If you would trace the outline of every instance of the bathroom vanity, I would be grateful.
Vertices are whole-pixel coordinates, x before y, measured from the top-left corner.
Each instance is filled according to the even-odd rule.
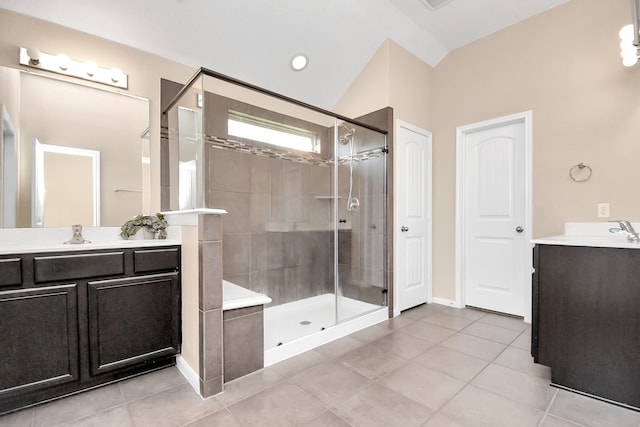
[[[532,333],[532,355],[536,363],[550,366],[554,385],[638,409],[640,408],[640,244],[604,234],[596,237],[559,236],[534,240],[534,255]]]
[[[173,364],[180,345],[180,246],[169,241],[119,241],[110,245],[76,245],[40,246],[36,253],[33,249],[16,247],[9,251],[0,251],[0,413],[93,387]]]

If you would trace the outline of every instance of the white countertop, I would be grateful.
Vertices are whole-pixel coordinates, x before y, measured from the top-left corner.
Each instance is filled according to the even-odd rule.
[[[74,244],[63,244],[72,237],[71,227],[56,227],[54,228],[28,228],[0,229],[0,255],[42,252],[59,252],[125,248],[151,246],[181,245],[179,228],[171,227],[167,229],[168,239],[134,239],[124,240],[119,237],[120,227],[84,227],[82,233],[84,238],[92,243]]]
[[[227,213],[227,211],[223,209],[198,208],[196,209],[192,209],[162,212],[167,222],[171,226],[198,226],[198,216],[202,214],[223,215]]]
[[[223,279],[223,310],[229,310],[254,306],[268,304],[272,301],[269,297],[263,294],[253,291],[227,281]]]
[[[542,244],[572,246],[604,247],[613,248],[617,248],[640,249],[640,243],[633,242],[629,242],[625,236],[617,233],[610,233],[608,228],[617,228],[617,224],[610,222],[601,222],[597,223],[565,223],[565,234],[532,239],[531,244]],[[632,223],[635,230],[640,232],[640,224]]]
[[[626,238],[617,236],[576,236],[559,235],[555,236],[552,236],[534,239],[530,240],[534,244],[563,245],[568,246],[579,246],[600,247],[621,248],[640,249],[640,243],[628,242]]]

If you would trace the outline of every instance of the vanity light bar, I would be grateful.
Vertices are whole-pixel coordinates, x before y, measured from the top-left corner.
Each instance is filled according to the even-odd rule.
[[[128,89],[128,76],[119,69],[115,68],[109,69],[97,66],[93,61],[82,62],[69,58],[66,54],[54,55],[38,51],[37,49],[29,49],[21,47],[20,51],[19,64],[56,73],[83,79],[125,89]]]

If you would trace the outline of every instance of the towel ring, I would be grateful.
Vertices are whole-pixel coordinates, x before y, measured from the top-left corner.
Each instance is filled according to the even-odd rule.
[[[572,180],[576,182],[584,182],[589,180],[591,176],[592,172],[592,168],[582,162],[570,168],[569,175]]]

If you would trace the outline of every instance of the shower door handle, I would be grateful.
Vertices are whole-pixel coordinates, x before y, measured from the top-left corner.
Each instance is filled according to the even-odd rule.
[[[410,229],[406,226],[402,226],[401,228],[401,232],[408,232],[409,230]]]

